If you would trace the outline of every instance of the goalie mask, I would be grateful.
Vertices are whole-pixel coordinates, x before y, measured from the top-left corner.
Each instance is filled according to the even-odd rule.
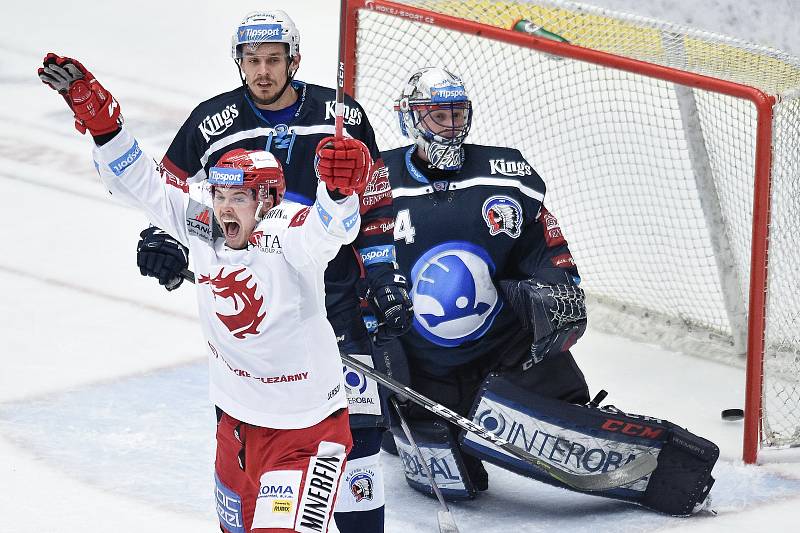
[[[462,81],[459,77],[442,68],[425,68],[411,76],[399,99],[394,103],[402,134],[413,139],[424,152],[429,162],[433,167],[445,170],[457,170],[461,168],[464,159],[463,144],[470,129],[472,117],[471,102],[468,97]]]
[[[248,48],[253,51],[262,43],[282,43],[286,44],[287,72],[287,81],[275,97],[264,103],[268,105],[278,100],[292,81],[297,68],[293,60],[299,56],[300,33],[292,20],[284,11],[278,10],[270,11],[255,11],[247,14],[238,26],[236,31],[232,37],[231,46],[231,55],[237,64],[242,82],[246,85],[241,66],[245,53]]]
[[[269,209],[279,204],[283,199],[286,189],[284,176],[281,164],[270,152],[258,150],[247,150],[239,148],[225,153],[219,160],[215,166],[209,169],[208,178],[212,196],[216,187],[253,189],[258,205],[255,214],[255,220],[261,220]]]

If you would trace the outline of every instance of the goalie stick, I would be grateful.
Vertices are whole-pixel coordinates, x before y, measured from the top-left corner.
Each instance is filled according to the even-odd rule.
[[[517,459],[537,467],[546,474],[572,488],[586,492],[607,490],[629,484],[650,474],[658,465],[656,458],[645,452],[632,461],[612,471],[584,474],[576,474],[556,465],[547,462],[501,438],[446,407],[433,401],[410,388],[362,363],[348,355],[341,354],[342,361],[348,366],[360,371],[388,389],[413,402],[453,424],[494,445]],[[195,276],[192,271],[185,269],[180,274],[188,281],[195,284]]]
[[[388,389],[413,402],[451,423],[496,446],[517,459],[533,465],[551,477],[575,489],[586,492],[607,490],[629,484],[650,474],[657,466],[657,459],[648,453],[644,453],[632,461],[612,471],[583,474],[576,474],[561,467],[547,462],[494,434],[446,407],[433,401],[410,388],[362,363],[349,355],[342,354],[341,358],[346,365],[360,371]]]

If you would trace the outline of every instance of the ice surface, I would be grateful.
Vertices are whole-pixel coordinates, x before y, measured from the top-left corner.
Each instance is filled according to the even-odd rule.
[[[213,408],[207,401],[205,360],[192,291],[186,287],[169,294],[151,280],[139,277],[135,264],[135,246],[144,217],[107,199],[91,165],[90,140],[75,133],[63,101],[40,84],[34,73],[44,53],[52,50],[80,58],[117,97],[129,124],[144,148],[158,159],[193,105],[239,83],[228,53],[231,30],[245,11],[279,4],[258,2],[88,2],[78,11],[53,0],[3,4],[4,30],[0,38],[0,179],[4,196],[4,245],[0,260],[0,369],[0,532],[217,532],[212,504]],[[761,467],[741,465],[741,424],[720,421],[720,409],[743,406],[743,371],[590,331],[575,351],[594,393],[602,387],[612,392],[608,401],[623,409],[666,417],[716,441],[722,449],[713,496],[718,515],[681,519],[663,517],[631,506],[544,486],[489,466],[490,490],[472,502],[451,505],[461,532],[608,531],[791,531],[800,517],[800,458],[790,451],[764,454]],[[333,85],[338,6],[331,0],[301,1],[288,8],[303,33],[301,79]],[[407,488],[397,458],[385,454],[388,532],[435,531],[436,502]],[[724,28],[742,28],[738,36],[762,42],[764,16],[735,18],[717,2],[680,1],[668,3],[676,16],[691,12],[709,21],[719,12]],[[787,2],[759,2],[765,13],[770,3],[782,10]]]

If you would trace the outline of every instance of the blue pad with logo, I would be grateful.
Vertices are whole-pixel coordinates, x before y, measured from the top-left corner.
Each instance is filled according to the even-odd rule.
[[[215,492],[216,508],[221,527],[228,533],[245,533],[244,522],[243,522],[241,497],[221,482],[215,473]]]
[[[449,501],[471,499],[476,496],[476,488],[469,477],[460,451],[452,435],[445,422],[425,420],[408,420],[415,441],[427,463],[444,498]],[[428,495],[434,494],[427,474],[417,454],[400,427],[392,427],[392,432],[397,450],[402,462],[407,483],[414,489]]]
[[[691,514],[706,498],[714,481],[711,472],[720,452],[715,444],[667,421],[652,417],[625,413],[611,406],[600,408],[572,404],[536,395],[514,384],[510,376],[492,372],[484,382],[470,412],[470,418],[487,430],[544,460],[578,474],[589,474],[613,470],[644,453],[650,453],[658,458],[658,467],[650,475],[618,488],[589,493],[632,502],[669,515],[684,516]],[[519,460],[472,434],[461,431],[460,441],[465,452],[527,477],[572,490],[534,466]]]

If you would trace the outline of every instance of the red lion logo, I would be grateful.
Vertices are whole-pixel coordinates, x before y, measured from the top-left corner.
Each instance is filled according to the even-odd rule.
[[[247,334],[256,335],[261,332],[257,329],[266,315],[265,311],[260,313],[264,299],[256,294],[257,285],[253,282],[252,286],[248,284],[253,278],[252,274],[248,274],[244,279],[238,280],[237,276],[248,269],[243,267],[224,276],[222,267],[213,279],[206,275],[201,275],[198,283],[209,283],[212,287],[212,292],[215,298],[233,299],[233,308],[239,313],[232,315],[216,314],[219,319],[231,332],[237,339],[244,339]]]

